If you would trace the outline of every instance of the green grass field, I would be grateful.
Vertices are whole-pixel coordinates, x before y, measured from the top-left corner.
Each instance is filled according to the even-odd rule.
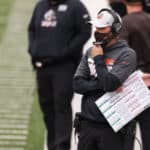
[[[0,41],[5,30],[5,28],[7,24],[9,14],[12,7],[13,3],[15,0],[0,0]]]
[[[10,112],[10,114],[5,114],[2,118],[0,115],[0,122],[11,126],[7,130],[6,134],[6,127],[0,128],[0,150],[4,149],[11,150],[19,150],[23,147],[23,150],[43,150],[44,142],[45,130],[44,126],[41,112],[39,108],[38,102],[35,90],[32,91],[32,86],[34,90],[35,89],[35,85],[33,73],[30,64],[30,60],[26,50],[27,48],[27,25],[32,13],[35,1],[33,0],[0,0],[0,60],[0,68],[1,72],[0,77],[0,110],[2,110],[6,113]],[[17,123],[11,118],[9,119],[4,117],[8,115],[18,115],[27,113],[28,115],[28,110],[25,109],[31,106],[31,110],[29,109],[30,114],[27,127],[28,133],[25,142],[26,144],[21,147],[19,143],[20,140],[15,140],[16,137],[24,137],[24,135],[9,131],[13,128],[11,124],[6,124],[7,121],[13,123]],[[24,124],[17,118],[15,118],[18,124],[17,125]],[[15,128],[17,129],[12,129],[20,132],[22,130]],[[2,137],[7,137],[7,139],[2,139]],[[5,111],[5,107],[9,109]],[[13,137],[15,139],[8,139]],[[20,95],[16,94],[23,93]]]
[[[29,134],[27,143],[29,143],[26,146],[25,150],[43,150],[44,142],[44,126],[43,124],[41,112],[40,112],[38,103],[37,98],[35,95],[35,100],[34,100],[32,112],[31,117],[29,130]]]

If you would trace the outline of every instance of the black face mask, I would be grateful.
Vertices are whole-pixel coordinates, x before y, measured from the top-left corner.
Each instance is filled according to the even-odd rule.
[[[96,32],[95,31],[94,36],[97,44],[98,42],[103,48],[106,47],[107,44],[112,40],[112,36],[110,36],[110,32],[108,33],[102,33]]]

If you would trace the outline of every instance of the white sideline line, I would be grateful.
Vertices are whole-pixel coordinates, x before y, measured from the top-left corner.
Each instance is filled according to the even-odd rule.
[[[28,129],[28,125],[19,125],[21,124],[17,125],[5,124],[0,124],[0,129],[3,129],[1,128],[6,129]]]
[[[19,124],[17,123],[28,124],[29,122],[29,120],[21,120],[13,119],[9,119],[3,118],[5,119],[1,119],[1,124],[7,123],[8,124]]]
[[[5,110],[3,109],[1,110],[0,108],[0,114],[4,114],[11,115],[13,113],[14,114],[18,114],[18,113],[22,115],[30,115],[32,112],[28,109],[27,111],[27,109],[23,111],[22,109],[18,110],[20,109],[16,110],[6,109]]]
[[[0,150],[24,150],[24,148],[15,148],[17,147],[12,148],[0,147]]]
[[[7,115],[3,114],[0,114],[0,118],[11,118],[24,119],[29,119],[30,116],[28,115],[17,115],[11,114],[13,115],[9,115],[5,114]]]
[[[19,130],[14,130],[2,129],[4,130],[0,129],[0,134],[9,134],[9,135],[13,134],[18,135],[16,134],[21,135],[27,135],[28,133],[28,131],[26,130],[21,130],[23,129]]]
[[[22,134],[22,136],[18,135],[0,135],[0,140],[26,140],[27,138],[27,136],[23,136]]]
[[[12,145],[21,146],[25,146],[26,144],[26,142],[24,141],[0,141],[0,148],[2,144],[2,146],[6,145],[4,146]]]

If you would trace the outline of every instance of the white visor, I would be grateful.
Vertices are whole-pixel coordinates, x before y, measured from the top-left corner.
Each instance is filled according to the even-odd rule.
[[[106,11],[102,11],[101,13],[96,16],[98,17],[88,23],[92,24],[94,27],[98,28],[111,27],[114,22],[114,18],[110,13]]]

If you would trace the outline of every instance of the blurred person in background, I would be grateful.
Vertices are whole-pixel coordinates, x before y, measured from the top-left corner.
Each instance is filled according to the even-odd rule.
[[[127,14],[126,7],[123,1],[124,0],[108,0],[110,7],[115,11],[122,17],[126,15]]]
[[[118,14],[122,17],[126,15],[127,15],[127,11],[126,7],[125,2],[124,0],[108,0],[109,5],[112,9],[118,13],[120,13]],[[149,13],[150,13],[150,0],[141,0],[143,6],[143,10]]]
[[[28,32],[29,36],[29,47],[28,51],[31,57],[33,66],[34,66],[36,73],[37,82],[39,99],[40,106],[44,116],[44,119],[47,130],[47,140],[48,150],[70,150],[70,142],[72,126],[72,113],[71,102],[73,95],[73,76],[77,66],[81,58],[82,54],[82,48],[85,43],[89,38],[91,34],[91,26],[86,23],[90,20],[89,14],[85,6],[78,0],[42,0],[37,3],[33,12],[31,20],[29,24]]]
[[[150,87],[150,14],[146,13],[143,9],[143,1],[141,0],[125,0],[125,2],[127,10],[128,16],[127,14],[124,18],[123,16],[122,29],[120,36],[121,38],[126,40],[131,48],[132,48],[136,51],[137,55],[137,69],[139,69],[144,72],[143,74],[143,78],[146,84],[146,85]],[[139,123],[141,131],[142,140],[143,144],[143,150],[150,150],[150,141],[149,143],[150,135],[150,108],[149,108],[143,112],[137,119]]]
[[[76,93],[83,95],[81,105],[81,113],[76,115],[74,123],[75,128],[78,133],[79,137],[78,150],[133,150],[133,144],[129,137],[134,135],[134,131],[132,127],[132,122],[127,125],[120,132],[116,133],[114,132],[94,102],[107,92],[118,90],[122,84],[128,77],[131,73],[135,71],[136,67],[136,56],[135,51],[128,47],[127,43],[123,40],[119,40],[118,36],[120,32],[122,24],[121,23],[121,19],[117,13],[112,10],[108,9],[102,9],[98,14],[95,20],[91,21],[94,27],[96,28],[94,34],[95,40],[94,45],[89,48],[83,57],[79,65],[74,77],[74,89]]]
[[[150,0],[142,0],[143,10],[147,12],[148,13],[150,13]]]

